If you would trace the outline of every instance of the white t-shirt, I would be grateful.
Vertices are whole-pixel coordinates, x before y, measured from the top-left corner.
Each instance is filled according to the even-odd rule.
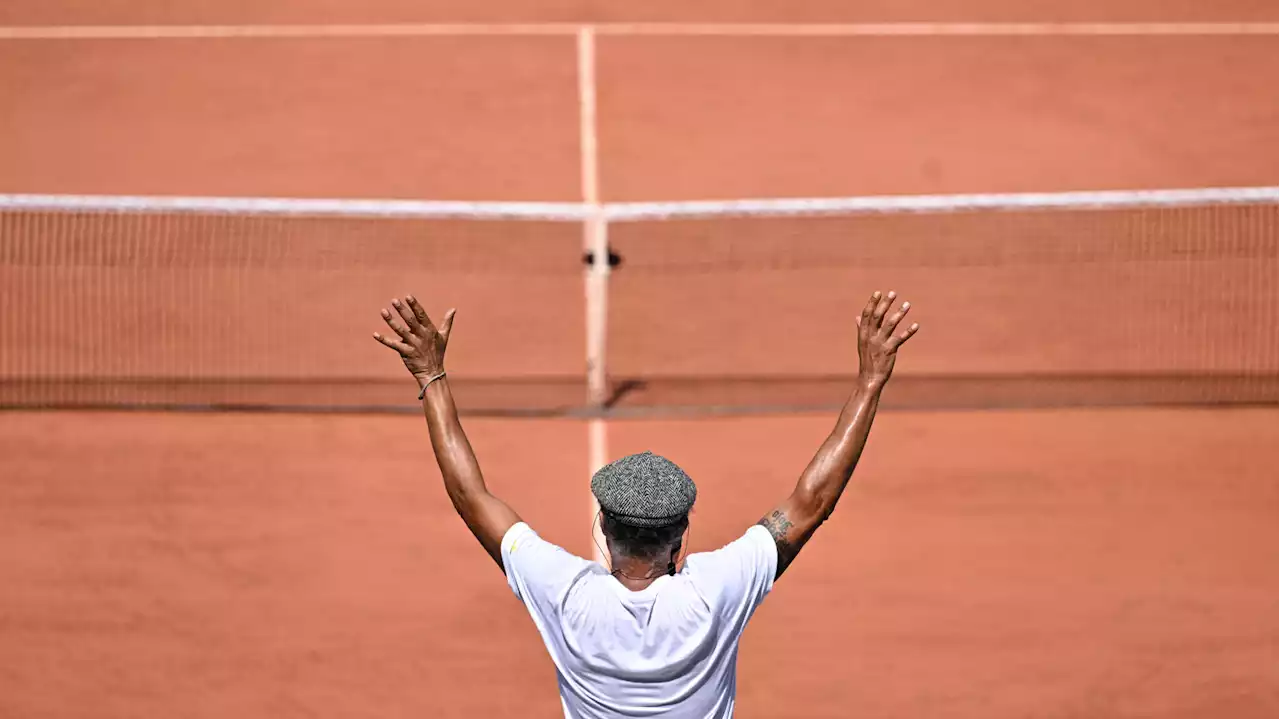
[[[516,523],[505,535],[500,548],[509,586],[528,609],[556,667],[560,694],[566,718],[633,717],[728,718],[734,713],[736,688],[736,660],[740,637],[751,615],[772,587],[777,565],[776,544],[767,529],[757,525],[718,551],[690,555],[679,574],[661,576],[641,591],[631,592],[596,562],[580,558],[540,538],[526,523]]]

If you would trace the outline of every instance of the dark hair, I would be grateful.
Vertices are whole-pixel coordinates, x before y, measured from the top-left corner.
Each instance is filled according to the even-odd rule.
[[[660,555],[674,547],[681,539],[688,526],[688,516],[670,524],[653,527],[640,527],[622,523],[614,514],[603,510],[602,526],[603,532],[610,540],[616,551],[627,557],[637,559],[659,558]]]

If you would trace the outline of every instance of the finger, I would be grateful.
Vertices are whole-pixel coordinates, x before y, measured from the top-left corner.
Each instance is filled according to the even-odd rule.
[[[432,331],[437,331],[429,317],[414,295],[408,295],[406,300],[414,316],[422,327]]]
[[[373,336],[378,342],[394,350],[403,355],[412,352],[412,348],[404,343],[392,340],[378,333],[374,333]]]
[[[447,342],[449,336],[453,325],[454,318],[456,314],[456,309],[451,309],[446,312],[439,333],[443,339]]]
[[[404,340],[410,341],[414,334],[400,321],[397,315],[392,314],[389,310],[383,309],[381,313],[384,320],[392,330]]]
[[[403,320],[406,326],[415,333],[419,332],[423,328],[418,319],[409,307],[406,302],[403,302],[398,299],[392,299],[392,305]]]
[[[872,316],[875,309],[879,302],[881,293],[877,291],[870,296],[860,315],[856,320],[860,330],[869,327]]]
[[[891,350],[895,350],[913,336],[918,331],[919,327],[918,323],[913,323],[900,333],[892,337],[886,342],[886,346]]]
[[[896,292],[890,291],[881,297],[872,314],[872,328],[878,330],[880,327],[885,314],[891,305],[896,297]]]
[[[894,312],[887,317],[884,322],[881,329],[881,334],[886,337],[893,334],[897,326],[910,309],[910,302],[903,302],[899,309]]]

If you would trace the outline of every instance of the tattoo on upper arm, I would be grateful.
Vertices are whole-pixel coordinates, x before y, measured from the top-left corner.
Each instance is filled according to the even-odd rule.
[[[778,564],[775,578],[780,576],[795,558],[803,542],[793,540],[789,536],[790,530],[794,527],[793,523],[782,510],[774,510],[758,522],[759,525],[765,527],[773,537],[778,551]]]

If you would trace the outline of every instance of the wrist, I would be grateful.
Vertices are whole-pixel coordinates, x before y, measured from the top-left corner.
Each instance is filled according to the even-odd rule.
[[[417,371],[411,372],[420,388],[434,379],[432,378],[437,378],[446,373],[442,366],[434,369]]]
[[[426,394],[432,385],[441,385],[446,378],[446,372],[442,369],[432,373],[414,373],[415,380],[417,381],[420,391],[418,397],[420,401],[425,398]]]

